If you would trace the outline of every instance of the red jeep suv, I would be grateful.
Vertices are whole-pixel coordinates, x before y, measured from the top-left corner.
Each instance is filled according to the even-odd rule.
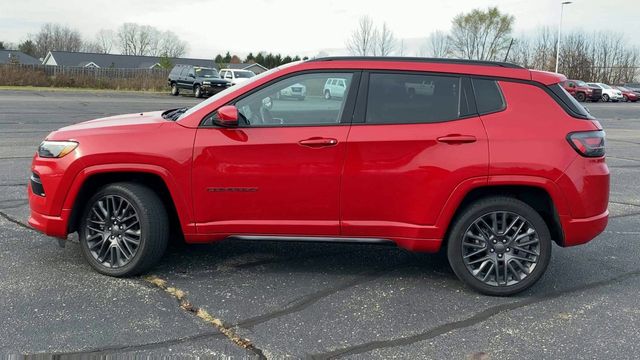
[[[48,135],[34,156],[29,191],[32,227],[60,239],[77,230],[83,255],[95,270],[113,277],[143,273],[162,257],[173,229],[188,243],[204,243],[227,239],[388,243],[413,251],[434,252],[445,249],[454,273],[471,287],[485,294],[508,295],[527,289],[541,277],[550,260],[552,242],[564,247],[586,243],[604,230],[608,220],[609,171],[605,161],[604,132],[600,124],[561,86],[566,77],[504,63],[462,60],[413,58],[333,57],[294,63],[277,68],[223,91],[193,107],[104,118],[65,127]],[[308,93],[302,102],[278,98],[281,89],[303,85]],[[324,98],[322,90],[328,79],[344,80],[343,96]]]

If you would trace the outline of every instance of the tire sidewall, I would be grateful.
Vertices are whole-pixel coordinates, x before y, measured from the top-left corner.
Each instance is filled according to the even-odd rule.
[[[451,266],[455,274],[466,284],[483,294],[497,296],[508,296],[525,290],[537,282],[543,275],[549,263],[551,257],[552,241],[547,225],[539,214],[532,208],[524,202],[511,198],[489,198],[477,202],[466,209],[456,221],[450,233],[447,244],[447,255]],[[538,235],[540,243],[540,254],[534,271],[523,280],[515,285],[499,287],[485,284],[473,276],[466,267],[462,255],[462,239],[467,228],[477,219],[481,216],[496,211],[508,211],[524,217],[535,229]]]
[[[149,245],[149,237],[148,230],[150,226],[150,220],[146,212],[142,211],[140,199],[132,192],[121,187],[105,187],[99,191],[87,202],[87,206],[83,212],[81,220],[78,230],[80,245],[83,254],[86,259],[94,269],[103,274],[116,277],[129,275],[143,260],[144,256]],[[140,223],[141,235],[140,244],[133,259],[127,264],[119,268],[109,268],[104,266],[95,259],[89,249],[86,239],[86,223],[91,210],[96,201],[107,195],[115,195],[120,196],[129,202],[136,212]]]

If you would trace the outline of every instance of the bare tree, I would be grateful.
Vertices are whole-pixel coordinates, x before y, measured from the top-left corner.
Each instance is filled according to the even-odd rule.
[[[102,53],[110,53],[113,51],[114,43],[116,39],[116,36],[113,30],[107,29],[100,29],[96,35],[95,42],[97,46],[97,51],[95,52]]]
[[[174,33],[170,31],[166,31],[161,34],[160,49],[160,54],[165,54],[169,57],[180,57],[184,55],[187,51],[188,46],[186,42],[182,40]]]
[[[35,46],[35,55],[38,57],[44,57],[50,51],[56,50],[59,51],[80,51],[83,46],[83,42],[80,33],[76,30],[57,24],[48,23],[43,25],[38,33],[32,36],[32,40]]]
[[[451,30],[450,39],[451,50],[453,55],[460,58],[483,60],[494,60],[499,59],[508,46],[511,38],[512,25],[515,17],[501,13],[496,6],[485,11],[476,9],[467,14],[462,13],[456,16],[453,20],[453,25]]]
[[[362,16],[359,21],[358,26],[352,33],[346,44],[348,50],[351,55],[367,56],[374,53],[375,49],[377,34],[372,19],[368,16]]]
[[[170,31],[162,32],[155,28],[148,25],[141,25],[134,23],[123,23],[117,31],[117,39],[120,52],[127,55],[143,55],[158,56],[165,55],[169,57],[178,57],[182,56],[186,53],[187,47],[186,42],[180,40],[176,34]]]
[[[374,55],[381,56],[389,56],[396,48],[397,42],[393,33],[388,27],[385,21],[381,29],[377,35],[374,48]]]
[[[429,37],[428,52],[429,56],[439,58],[443,58],[449,56],[450,52],[449,38],[445,32],[438,30],[431,33]]]

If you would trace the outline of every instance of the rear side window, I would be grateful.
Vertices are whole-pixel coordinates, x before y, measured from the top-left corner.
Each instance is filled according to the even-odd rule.
[[[417,74],[380,73],[371,73],[369,80],[366,116],[366,123],[428,123],[448,121],[457,119],[461,117],[461,99],[465,104],[467,99],[462,99],[465,93],[461,91],[462,78],[455,76],[427,75]]]
[[[585,119],[595,119],[590,114],[586,108],[584,107],[572,96],[559,84],[555,84],[548,87],[557,99],[556,100],[565,110],[568,114],[574,117]]]
[[[505,101],[497,81],[486,79],[472,79],[477,108],[479,114],[486,114],[500,111],[505,109],[506,105]]]

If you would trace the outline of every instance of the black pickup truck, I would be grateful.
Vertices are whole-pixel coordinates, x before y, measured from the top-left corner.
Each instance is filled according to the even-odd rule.
[[[221,79],[216,69],[212,68],[178,64],[171,71],[168,78],[168,83],[171,88],[171,95],[178,96],[181,90],[187,90],[192,91],[195,97],[199,98],[208,95],[212,95],[225,89],[233,85],[228,80]]]

